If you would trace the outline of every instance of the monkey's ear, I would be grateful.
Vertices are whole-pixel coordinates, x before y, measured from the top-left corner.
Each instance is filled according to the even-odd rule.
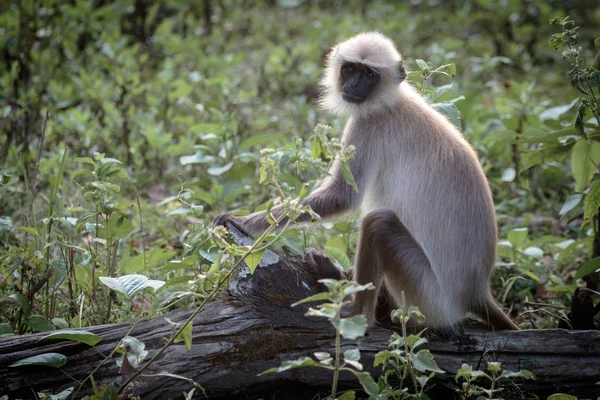
[[[405,67],[403,61],[399,61],[398,64],[398,76],[400,80],[400,83],[406,79],[407,75]]]

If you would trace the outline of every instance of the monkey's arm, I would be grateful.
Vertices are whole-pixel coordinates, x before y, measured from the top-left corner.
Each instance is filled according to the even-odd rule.
[[[323,218],[325,218],[348,211],[358,206],[362,200],[362,196],[361,192],[356,192],[352,186],[345,181],[342,168],[341,162],[336,160],[329,171],[330,175],[324,180],[318,188],[303,200],[302,204],[310,206],[312,210]],[[262,232],[267,229],[270,225],[266,218],[265,211],[261,212],[256,212],[244,217],[234,216],[227,214],[223,214],[217,215],[213,221],[213,226],[222,225],[228,221],[233,223],[247,233],[253,235]],[[350,161],[350,169],[359,189],[361,188],[362,176],[362,169],[360,164],[356,157]],[[309,221],[311,217],[309,213],[304,213],[294,222],[304,222]],[[281,207],[277,206],[272,211],[273,216],[278,219],[281,215]],[[280,224],[285,224],[288,219],[283,219]]]

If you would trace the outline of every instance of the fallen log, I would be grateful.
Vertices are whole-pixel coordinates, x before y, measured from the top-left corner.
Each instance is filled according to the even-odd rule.
[[[202,385],[210,399],[237,399],[266,398],[279,399],[309,399],[320,393],[324,398],[328,393],[332,376],[322,369],[310,368],[295,369],[284,373],[257,376],[262,372],[285,361],[311,355],[318,351],[334,352],[334,330],[327,320],[303,316],[307,307],[291,308],[290,304],[324,289],[317,280],[337,273],[329,259],[314,252],[307,253],[305,257],[278,254],[268,249],[253,276],[244,268],[232,279],[229,288],[197,315],[193,322],[193,344],[189,352],[181,342],[171,346],[124,392],[145,399],[163,399],[179,397],[194,386],[182,380],[148,376],[163,371],[188,377]],[[448,373],[439,377],[450,383],[462,363],[469,363],[475,368],[485,369],[486,361],[493,360],[502,362],[502,368],[514,371],[527,368],[536,374],[536,380],[523,383],[521,390],[534,392],[540,396],[560,391],[587,396],[600,394],[600,331],[572,331],[553,329],[495,332],[467,331],[460,335],[446,338],[432,336],[426,347],[430,349],[439,366]],[[103,338],[94,348],[71,341],[37,341],[47,333],[0,338],[0,394],[15,398],[34,398],[34,392],[57,392],[78,385],[73,379],[81,381],[115,348],[127,333],[144,343],[149,353],[148,360],[160,349],[174,329],[165,319],[182,323],[192,311],[179,311],[134,324],[122,323],[85,328]],[[375,353],[387,348],[391,330],[376,326],[360,343],[363,365],[375,378],[381,374],[381,369],[372,367]],[[67,356],[68,362],[61,370],[48,367],[9,367],[15,360],[54,351]],[[114,360],[108,360],[93,374],[96,385],[125,382],[128,376],[120,375]],[[343,373],[340,378],[341,388],[360,387],[354,378]],[[251,239],[232,229],[237,242],[244,243]],[[88,381],[77,397],[91,393],[91,387]],[[441,398],[451,398],[452,391],[439,384],[438,389],[447,392]],[[353,348],[354,342],[342,341],[343,350]]]

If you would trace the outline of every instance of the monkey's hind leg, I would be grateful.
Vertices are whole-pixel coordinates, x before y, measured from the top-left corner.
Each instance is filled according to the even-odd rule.
[[[408,305],[415,305],[420,307],[423,312],[437,308],[434,304],[430,304],[431,297],[439,299],[441,295],[440,288],[434,275],[428,259],[420,246],[398,217],[395,212],[389,209],[378,209],[365,216],[363,220],[360,240],[355,265],[355,280],[361,284],[373,282],[377,290],[356,293],[353,309],[354,314],[366,314],[369,322],[374,322],[374,313],[378,292],[384,281],[390,294],[398,304],[400,300],[402,291],[404,290]]]

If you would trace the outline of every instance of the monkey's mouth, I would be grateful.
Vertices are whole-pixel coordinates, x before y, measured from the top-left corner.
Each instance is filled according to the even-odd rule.
[[[366,98],[364,97],[356,96],[356,95],[344,92],[342,92],[342,99],[348,102],[358,104],[364,102]]]

